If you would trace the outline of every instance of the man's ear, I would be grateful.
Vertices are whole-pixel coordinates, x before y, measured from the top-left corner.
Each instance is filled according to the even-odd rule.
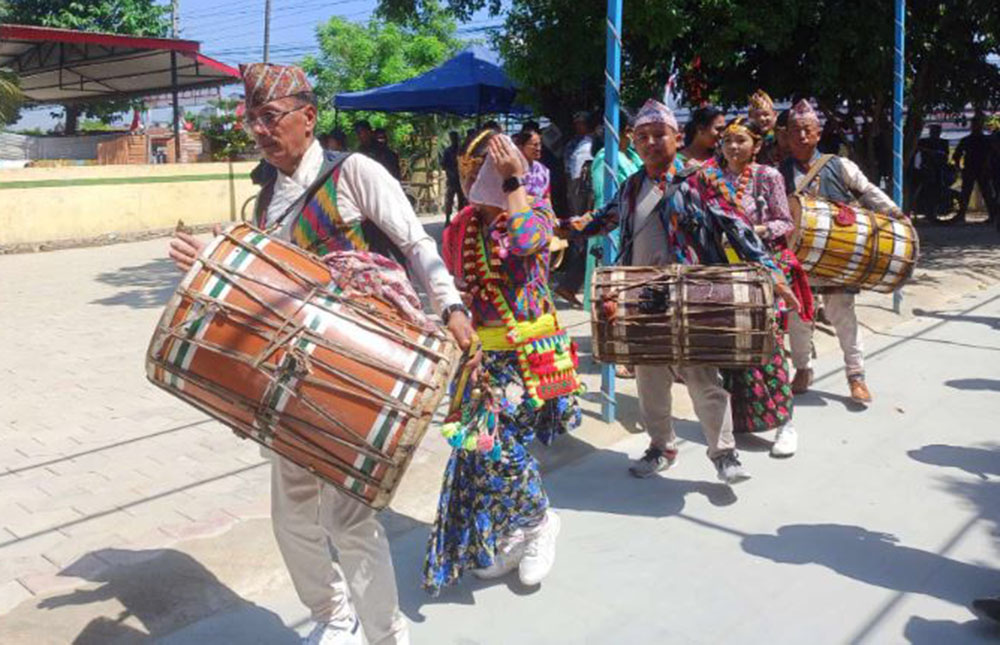
[[[314,135],[318,117],[318,111],[316,106],[309,104],[302,111],[306,119],[306,126],[310,133]]]

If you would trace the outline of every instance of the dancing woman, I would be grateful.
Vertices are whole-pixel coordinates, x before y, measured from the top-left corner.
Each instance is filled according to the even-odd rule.
[[[485,128],[465,144],[460,162],[462,184],[470,203],[445,231],[445,258],[461,289],[469,296],[475,327],[484,347],[480,379],[454,394],[463,401],[456,418],[449,418],[442,431],[454,449],[446,467],[436,520],[431,531],[422,582],[431,594],[456,581],[469,569],[481,578],[497,578],[517,568],[523,584],[537,585],[552,568],[560,519],[549,507],[536,459],[527,451],[535,437],[546,443],[580,423],[580,411],[574,396],[580,388],[576,373],[576,349],[557,322],[549,286],[549,244],[556,220],[546,199],[529,196],[522,183],[528,165],[509,138],[495,130]]]
[[[756,122],[740,117],[730,123],[722,134],[722,155],[705,163],[695,177],[704,201],[749,224],[768,248],[805,310],[804,317],[811,320],[811,295],[808,284],[795,256],[787,248],[786,236],[793,230],[783,179],[775,168],[754,162],[763,142],[763,132]],[[797,434],[792,424],[793,406],[789,357],[783,343],[783,332],[778,330],[774,353],[764,366],[740,370],[725,370],[724,375],[731,395],[734,432],[759,432],[778,429],[770,454],[776,457],[790,457],[797,450]]]

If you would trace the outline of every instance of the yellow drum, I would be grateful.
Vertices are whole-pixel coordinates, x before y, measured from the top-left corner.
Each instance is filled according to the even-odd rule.
[[[796,228],[790,240],[790,246],[810,277],[816,280],[816,286],[839,286],[873,290],[877,292],[891,292],[897,289],[911,276],[919,254],[919,242],[915,227],[906,219],[897,219],[856,206],[847,206],[823,199],[800,195],[791,195],[789,201]]]

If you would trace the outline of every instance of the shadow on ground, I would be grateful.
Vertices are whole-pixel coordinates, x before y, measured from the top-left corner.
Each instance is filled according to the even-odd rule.
[[[104,549],[88,554],[62,571],[60,575],[82,578],[98,585],[43,599],[37,607],[48,611],[49,620],[56,624],[66,624],[69,618],[62,615],[75,606],[114,601],[122,607],[114,617],[106,615],[94,618],[70,641],[76,645],[104,645],[112,643],[168,642],[160,639],[174,631],[220,612],[240,611],[243,615],[240,628],[240,643],[281,644],[294,645],[300,642],[295,632],[285,627],[279,616],[244,599],[223,584],[192,556],[171,549],[136,551],[117,549]],[[233,642],[226,634],[219,633],[198,639],[199,643],[223,644]],[[247,641],[246,634],[253,634],[253,638]],[[100,563],[117,563],[105,567]]]
[[[122,267],[118,270],[102,273],[97,276],[98,282],[117,288],[117,293],[94,301],[90,304],[110,306],[124,306],[136,309],[156,308],[164,306],[174,291],[182,276],[171,261],[165,257],[141,265]]]

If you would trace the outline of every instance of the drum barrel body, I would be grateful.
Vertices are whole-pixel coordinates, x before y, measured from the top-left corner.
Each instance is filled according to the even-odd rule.
[[[789,200],[796,227],[790,241],[790,246],[810,278],[815,280],[817,286],[836,286],[871,290],[888,293],[900,288],[911,276],[919,255],[919,240],[916,230],[908,220],[898,219],[857,206],[844,206],[828,200],[793,194]]]
[[[147,376],[153,383],[233,428],[238,434],[257,441],[375,509],[387,505],[443,394],[459,350],[442,334],[425,332],[398,316],[389,304],[374,298],[342,297],[331,283],[329,271],[319,259],[244,224],[236,224],[210,243],[170,300],[155,331],[147,353]]]
[[[747,367],[761,365],[773,352],[775,343],[776,311],[771,279],[766,269],[756,265],[702,266],[669,265],[654,267],[602,267],[597,270],[591,289],[591,315],[594,357],[601,362],[632,365],[654,364]]]

